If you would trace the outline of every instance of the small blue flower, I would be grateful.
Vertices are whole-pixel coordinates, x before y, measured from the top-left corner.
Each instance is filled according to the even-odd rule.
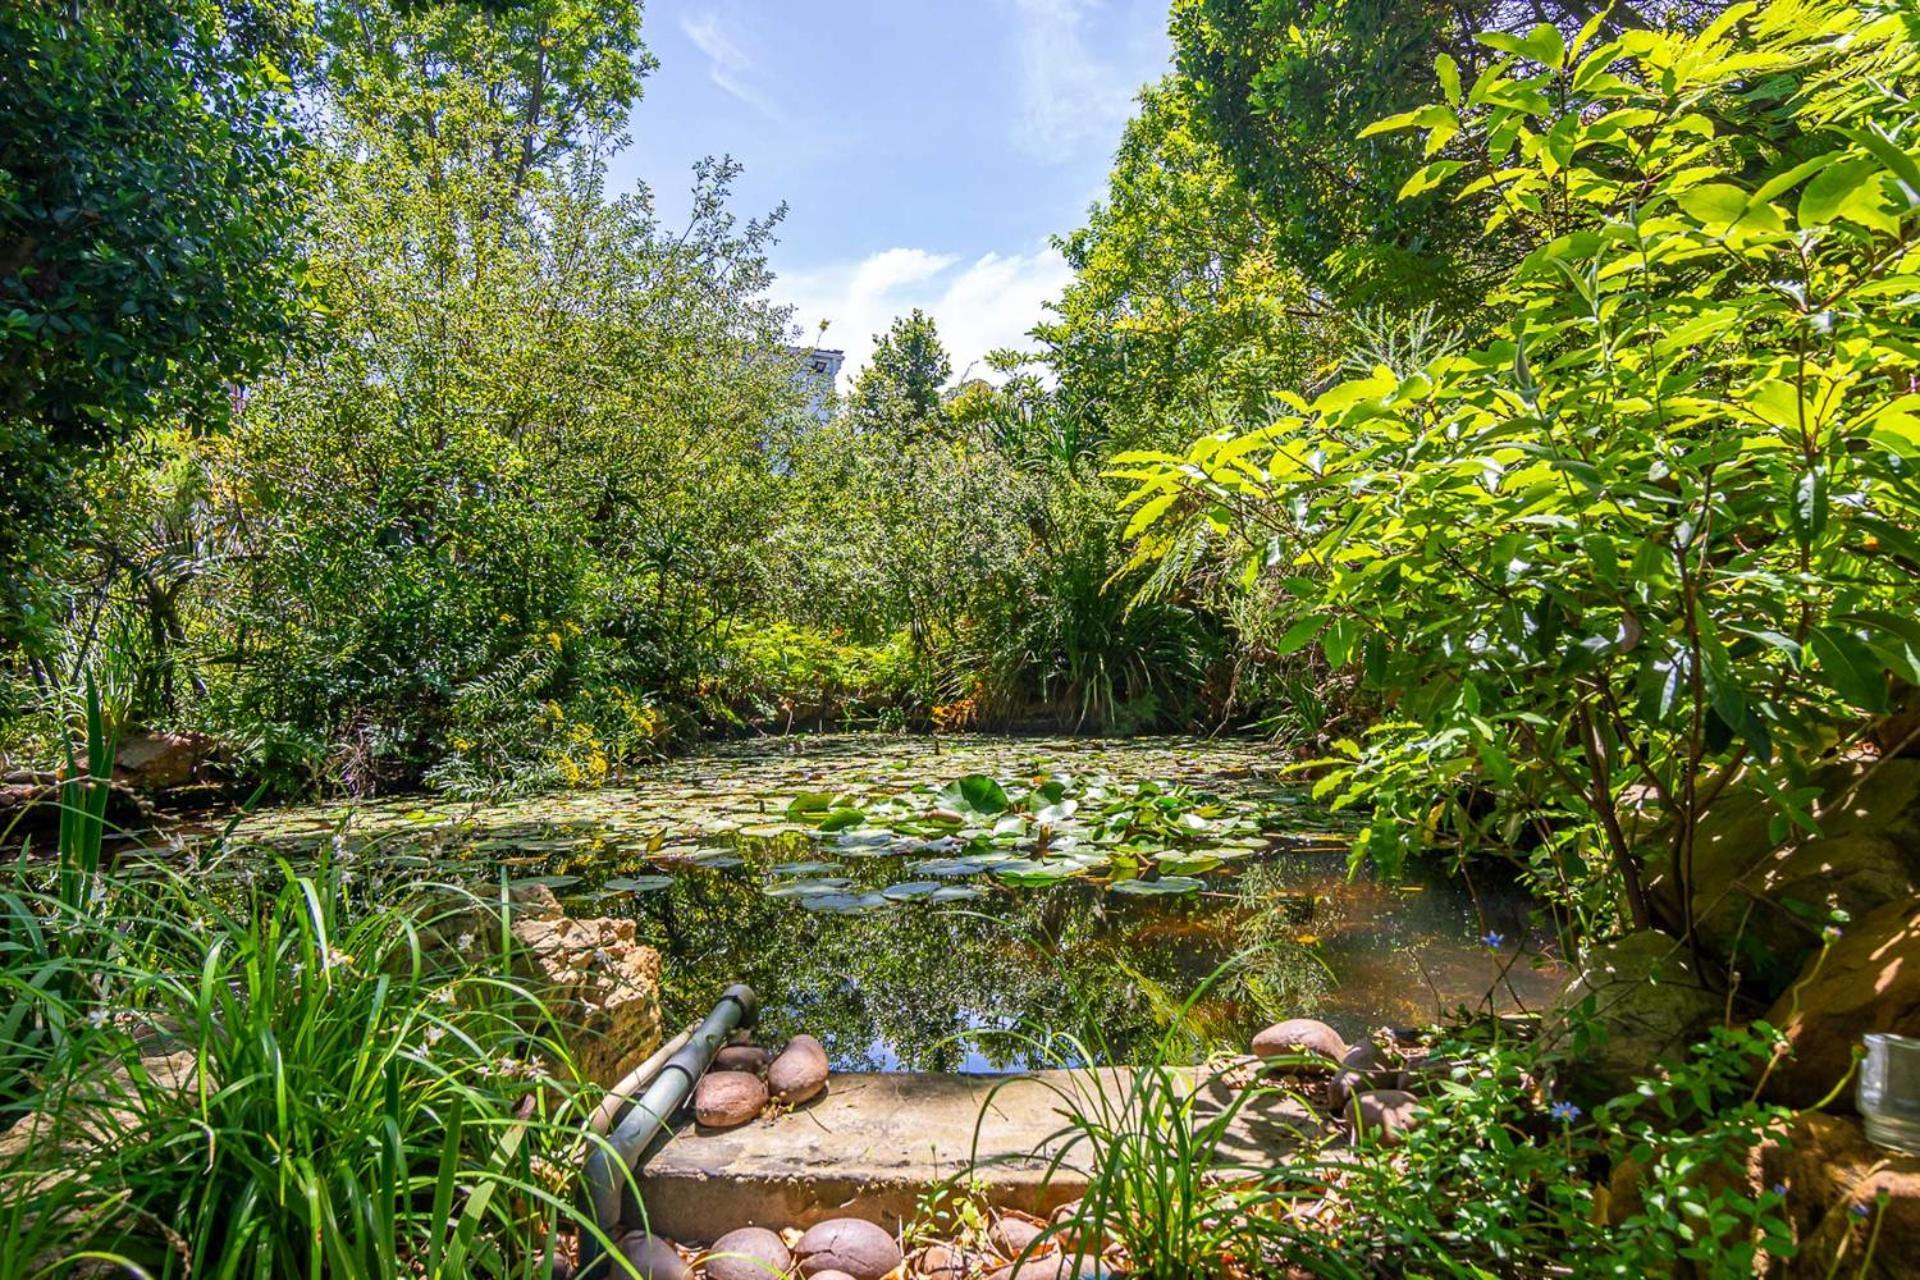
[[[1871,1209],[1868,1205],[1861,1203],[1857,1203],[1850,1206],[1850,1212],[1854,1217],[1863,1219],[1869,1216]]]
[[[1571,1123],[1579,1119],[1582,1114],[1581,1108],[1569,1101],[1559,1101],[1552,1104],[1548,1111],[1551,1117],[1564,1123]]]
[[[1771,1188],[1771,1193],[1777,1197],[1785,1198],[1787,1194],[1787,1185],[1783,1182],[1776,1182]]]
[[[1483,945],[1492,950],[1500,950],[1505,944],[1506,940],[1504,935],[1498,932],[1489,932],[1479,939]]]

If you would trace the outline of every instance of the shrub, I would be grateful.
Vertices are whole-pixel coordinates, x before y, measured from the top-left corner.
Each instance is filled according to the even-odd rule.
[[[1889,672],[1920,678],[1920,624],[1914,620],[1920,405],[1913,395],[1920,325],[1910,305],[1920,165],[1909,149],[1920,107],[1892,87],[1920,71],[1920,41],[1898,5],[1785,2],[1731,7],[1700,33],[1634,31],[1598,44],[1593,23],[1570,41],[1553,26],[1483,38],[1500,56],[1469,85],[1448,59],[1438,69],[1446,100],[1377,124],[1372,131],[1421,130],[1430,162],[1406,184],[1405,195],[1455,183],[1460,196],[1498,195],[1486,229],[1516,263],[1490,300],[1505,320],[1492,343],[1399,374],[1382,365],[1311,400],[1285,393],[1286,411],[1260,430],[1222,429],[1175,453],[1123,457],[1143,556],[1167,555],[1203,538],[1237,547],[1249,577],[1281,583],[1289,600],[1282,650],[1316,645],[1331,667],[1356,670],[1388,706],[1386,721],[1331,753],[1321,794],[1374,809],[1358,849],[1389,867],[1442,830],[1503,838],[1555,832],[1539,881],[1586,915],[1577,887],[1597,883],[1641,927],[1661,909],[1641,888],[1651,868],[1666,872],[1688,903],[1698,819],[1742,776],[1775,804],[1777,835],[1810,822],[1800,774],[1862,715],[1887,708]],[[1473,809],[1474,792],[1491,790],[1502,802],[1494,814]],[[1654,814],[1666,819],[1657,847],[1646,830]]]

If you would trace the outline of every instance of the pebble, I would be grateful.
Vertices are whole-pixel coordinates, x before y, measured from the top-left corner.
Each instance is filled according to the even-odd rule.
[[[720,1049],[713,1059],[712,1070],[718,1072],[740,1072],[763,1076],[773,1056],[764,1047],[752,1045],[729,1045]]]
[[[944,1244],[934,1244],[922,1251],[916,1262],[916,1273],[928,1280],[965,1280],[974,1273],[977,1259],[964,1249]]]
[[[803,1234],[793,1250],[803,1276],[818,1279],[824,1272],[843,1271],[854,1280],[880,1280],[903,1263],[903,1254],[893,1236],[875,1223],[855,1218],[839,1218],[816,1224]]]
[[[769,1229],[756,1227],[746,1227],[729,1232],[717,1239],[708,1251],[705,1266],[706,1280],[770,1280],[787,1275],[792,1265],[791,1254],[779,1236]]]
[[[994,1247],[1003,1258],[1011,1260],[1019,1257],[1044,1230],[1041,1226],[1019,1218],[1001,1217],[994,1222],[989,1233],[989,1238]]]
[[[1312,1019],[1291,1019],[1268,1027],[1253,1038],[1252,1051],[1263,1059],[1303,1055],[1324,1061],[1325,1065],[1336,1066],[1346,1057],[1348,1047],[1338,1033],[1325,1023]]]
[[[987,1280],[1090,1280],[1108,1275],[1096,1258],[1088,1257],[1076,1261],[1070,1252],[1061,1252],[1011,1263],[988,1273]]]
[[[794,1037],[780,1055],[769,1064],[766,1075],[768,1090],[775,1099],[790,1105],[804,1103],[817,1095],[825,1088],[829,1072],[828,1058],[823,1047],[816,1038],[802,1034]]]
[[[733,1128],[750,1121],[760,1114],[768,1101],[768,1089],[756,1076],[742,1072],[708,1072],[697,1085],[694,1096],[695,1120],[703,1127],[715,1129]]]
[[[663,1239],[644,1231],[635,1231],[624,1236],[620,1242],[620,1251],[641,1280],[692,1280],[692,1271],[674,1247]]]
[[[1365,1138],[1379,1141],[1382,1145],[1390,1147],[1401,1145],[1415,1121],[1414,1112],[1419,1100],[1411,1093],[1394,1088],[1356,1093],[1348,1101],[1345,1114],[1350,1134],[1357,1140]]]

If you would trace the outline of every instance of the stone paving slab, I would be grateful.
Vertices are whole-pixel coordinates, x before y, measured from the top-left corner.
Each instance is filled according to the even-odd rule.
[[[1081,1099],[1083,1108],[1119,1107],[1132,1078],[1124,1068],[1091,1071],[1050,1071],[1015,1077],[954,1074],[835,1074],[826,1094],[801,1109],[724,1132],[703,1131],[685,1120],[648,1160],[638,1184],[653,1231],[683,1243],[703,1243],[739,1226],[804,1227],[838,1216],[860,1216],[892,1229],[911,1216],[920,1197],[973,1164],[986,1199],[999,1206],[1043,1214],[1084,1194],[1085,1147],[1063,1135],[1066,1095]],[[1304,1105],[1275,1099],[1239,1116],[1224,1146],[1224,1159],[1268,1163],[1315,1120]],[[1228,1095],[1223,1083],[1203,1080],[1204,1102],[1224,1105]]]

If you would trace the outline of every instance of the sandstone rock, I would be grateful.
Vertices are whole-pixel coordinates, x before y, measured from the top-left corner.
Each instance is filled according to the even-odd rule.
[[[758,1077],[745,1072],[723,1071],[710,1071],[699,1082],[695,1089],[693,1103],[696,1121],[702,1127],[716,1129],[733,1128],[751,1121],[759,1115],[768,1102],[768,1091]]]
[[[1903,1156],[1870,1144],[1856,1119],[1811,1112],[1798,1116],[1779,1140],[1765,1142],[1759,1150],[1756,1187],[1784,1187],[1787,1215],[1799,1247],[1794,1257],[1771,1272],[1795,1280],[1825,1280],[1836,1272],[1851,1277],[1862,1274],[1875,1280],[1911,1276],[1920,1253],[1920,1157]],[[1868,1237],[1880,1212],[1875,1200],[1884,1194],[1888,1199],[1869,1266],[1861,1272]]]
[[[763,1076],[773,1057],[768,1050],[759,1046],[742,1044],[724,1046],[715,1055],[712,1066],[714,1071],[743,1072]]]
[[[1326,1066],[1337,1066],[1347,1054],[1348,1047],[1338,1033],[1325,1023],[1312,1019],[1292,1019],[1268,1027],[1254,1037],[1251,1050],[1262,1059],[1304,1056],[1321,1062]]]
[[[817,1224],[803,1234],[793,1250],[802,1275],[816,1280],[827,1271],[841,1271],[856,1280],[880,1280],[903,1262],[903,1255],[893,1236],[878,1225],[862,1219],[838,1218]]]
[[[1819,946],[1817,929],[1837,908],[1857,920],[1887,905],[1920,895],[1920,758],[1838,761],[1814,770],[1809,784],[1821,788],[1819,836],[1797,833],[1776,847],[1768,827],[1778,808],[1763,797],[1734,791],[1720,800],[1703,819],[1695,835],[1692,903],[1701,938],[1719,956],[1735,951],[1775,995]],[[1675,895],[1672,868],[1663,868],[1653,887],[1672,901]]]
[[[1401,1145],[1416,1121],[1415,1112],[1419,1100],[1412,1094],[1396,1088],[1355,1093],[1348,1101],[1345,1114],[1350,1134],[1355,1140],[1373,1140],[1390,1147]]]
[[[1404,1055],[1396,1048],[1386,1048],[1372,1037],[1349,1047],[1341,1062],[1341,1068],[1328,1083],[1327,1107],[1330,1112],[1343,1112],[1352,1094],[1370,1089],[1405,1088]]]
[[[792,1264],[792,1256],[778,1235],[764,1228],[746,1227],[729,1232],[717,1239],[707,1252],[704,1268],[707,1280],[778,1280],[787,1276]]]
[[[559,1033],[585,1076],[603,1087],[611,1087],[657,1048],[662,1037],[659,999],[660,953],[638,942],[633,920],[605,918],[574,919],[561,913],[549,890],[543,896],[515,906],[510,930],[516,942],[514,968],[548,1003]]]
[[[84,1166],[86,1156],[118,1145],[138,1146],[148,1130],[149,1118],[170,1097],[191,1095],[199,1086],[199,1058],[195,1050],[175,1047],[164,1037],[159,1037],[153,1050],[134,1062],[107,1061],[77,1077],[47,1111],[30,1112],[0,1134],[0,1168],[33,1150],[37,1157],[59,1153],[73,1156],[76,1169]]]
[[[1017,1259],[1041,1235],[1043,1228],[1039,1225],[1021,1218],[1001,1217],[994,1222],[989,1233],[990,1242],[1003,1259]]]
[[[659,1237],[644,1231],[633,1231],[620,1240],[620,1252],[632,1266],[641,1280],[692,1280],[692,1271],[673,1246]]]
[[[844,1271],[830,1268],[812,1273],[808,1280],[855,1280],[855,1277]]]
[[[829,1072],[828,1058],[821,1043],[810,1035],[799,1035],[794,1037],[780,1055],[772,1060],[767,1069],[767,1084],[770,1094],[780,1102],[796,1105],[810,1100],[825,1088]]]
[[[112,776],[114,781],[141,791],[162,791],[210,780],[208,770],[218,757],[218,744],[205,733],[188,732],[140,732],[128,734],[117,743],[114,753]]]
[[[1602,1100],[1626,1091],[1633,1080],[1649,1073],[1656,1062],[1683,1057],[1689,1046],[1719,1020],[1724,1008],[1724,998],[1701,987],[1682,945],[1662,933],[1645,931],[1588,949],[1580,969],[1555,1000],[1543,1027],[1543,1044],[1570,1060],[1570,1090],[1582,1100]],[[1580,1045],[1575,1031],[1585,1025],[1596,1041]],[[1592,996],[1591,1021],[1582,1011]]]
[[[1779,1062],[1767,1080],[1766,1097],[1797,1109],[1816,1105],[1841,1081],[1850,1067],[1852,1051],[1865,1034],[1881,1031],[1920,1037],[1920,899],[1912,899],[1883,908],[1848,926],[1824,957],[1808,960],[1809,979],[1781,995],[1765,1019],[1786,1033],[1793,1055]],[[1850,1088],[1833,1102],[1834,1109],[1850,1110],[1855,1102]]]
[[[1872,732],[1872,738],[1883,755],[1920,756],[1920,690],[1902,681],[1897,681],[1892,701],[1895,710],[1876,724]]]

